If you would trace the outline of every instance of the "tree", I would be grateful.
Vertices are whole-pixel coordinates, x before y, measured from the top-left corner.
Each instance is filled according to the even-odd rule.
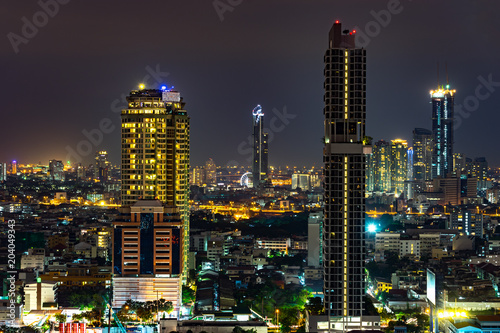
[[[182,304],[185,305],[190,305],[194,303],[195,301],[195,291],[191,288],[185,285],[183,285],[182,288]]]
[[[100,327],[102,324],[102,316],[103,314],[101,310],[96,308],[90,311],[82,312],[79,314],[75,314],[72,316],[72,320],[75,321],[79,321],[83,319],[85,319],[90,322],[90,325],[96,327]]]
[[[308,304],[305,305],[305,309],[310,312],[311,315],[320,315],[324,313],[324,308],[320,297],[315,297],[313,298],[309,298]]]
[[[147,322],[151,320],[153,318],[153,314],[148,308],[144,307],[140,307],[135,311],[137,316],[143,321]]]
[[[54,315],[55,320],[59,323],[65,323],[67,320],[67,316],[61,313],[58,313]]]
[[[299,320],[299,313],[300,311],[298,307],[289,307],[291,308],[286,308],[280,309],[279,316],[279,321],[281,325],[281,331],[287,333],[291,331],[291,327],[298,324]]]

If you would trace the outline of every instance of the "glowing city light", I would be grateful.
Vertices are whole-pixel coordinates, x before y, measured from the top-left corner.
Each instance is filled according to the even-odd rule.
[[[369,224],[367,228],[368,230],[368,232],[375,233],[377,230],[377,226],[374,224]]]
[[[145,90],[145,85],[141,83],[139,86],[139,89],[143,90],[144,88]]]
[[[256,122],[258,122],[260,118],[264,116],[261,105],[257,105],[253,110],[252,113],[255,118],[256,116]]]

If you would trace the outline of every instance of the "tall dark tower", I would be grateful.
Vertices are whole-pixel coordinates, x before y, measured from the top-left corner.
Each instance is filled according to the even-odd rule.
[[[264,133],[264,114],[260,105],[258,105],[252,110],[253,122],[253,164],[252,168],[253,180],[253,187],[258,188],[266,181],[268,174],[268,133]]]
[[[325,134],[324,157],[324,214],[323,237],[324,289],[325,315],[340,323],[341,330],[346,330],[350,323],[363,315],[365,287],[364,278],[365,243],[364,239],[365,225],[365,153],[369,153],[371,148],[365,140],[366,94],[366,50],[355,46],[355,31],[342,30],[341,23],[337,20],[329,32],[329,46],[324,56],[325,68],[324,96]],[[357,328],[361,325],[358,319]]]
[[[457,90],[450,90],[449,84],[447,86],[430,91],[432,104],[432,128],[434,143],[434,148],[432,156],[432,178],[445,177],[453,171],[453,158],[454,128],[454,95]]]

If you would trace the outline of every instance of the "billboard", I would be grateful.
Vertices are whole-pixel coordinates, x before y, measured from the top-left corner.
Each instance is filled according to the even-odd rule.
[[[180,102],[181,99],[180,94],[179,92],[171,91],[163,91],[162,94],[162,101],[165,102]]]
[[[427,269],[427,297],[430,303],[434,306],[436,305],[436,276],[434,272],[433,272],[429,269]]]

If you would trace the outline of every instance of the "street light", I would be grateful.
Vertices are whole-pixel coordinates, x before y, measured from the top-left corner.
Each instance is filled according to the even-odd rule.
[[[279,309],[276,309],[277,321],[278,331],[280,326],[279,323]]]

